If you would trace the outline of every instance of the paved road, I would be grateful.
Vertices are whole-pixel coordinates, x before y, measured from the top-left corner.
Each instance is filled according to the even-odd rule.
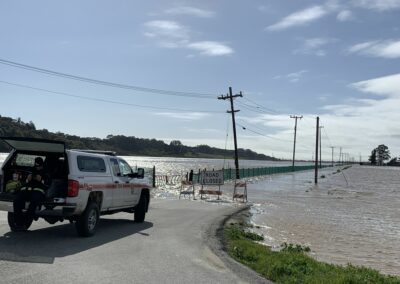
[[[143,224],[133,223],[133,214],[121,213],[102,217],[96,235],[91,238],[77,238],[75,227],[67,222],[50,225],[43,221],[34,222],[29,232],[13,233],[9,231],[5,212],[0,212],[0,283],[167,283],[241,283],[245,281],[230,270],[206,245],[209,240],[206,233],[211,224],[232,212],[234,208],[230,205],[184,200],[152,200],[151,207]]]

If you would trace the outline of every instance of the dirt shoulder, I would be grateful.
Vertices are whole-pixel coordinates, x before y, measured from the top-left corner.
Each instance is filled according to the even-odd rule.
[[[231,258],[227,253],[225,248],[224,233],[224,229],[225,225],[232,223],[236,223],[241,224],[247,223],[250,216],[250,205],[245,205],[245,206],[232,209],[232,211],[222,215],[217,219],[213,222],[206,232],[204,238],[207,245],[212,251],[215,255],[219,257],[227,268],[237,275],[242,280],[247,283],[274,283],[264,278],[254,271]]]

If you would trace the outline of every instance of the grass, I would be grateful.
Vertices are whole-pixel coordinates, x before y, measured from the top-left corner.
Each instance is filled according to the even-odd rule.
[[[349,283],[347,284],[366,283],[376,284],[383,283],[400,283],[400,277],[384,275],[373,269],[362,267],[357,267],[352,265],[342,266],[320,262],[307,255],[311,248],[290,244],[283,244],[283,249],[280,251],[273,251],[269,248],[256,242],[263,240],[262,236],[246,231],[240,226],[236,224],[232,224],[225,227],[224,234],[225,241],[229,255],[241,263],[246,265],[268,279],[277,283]]]

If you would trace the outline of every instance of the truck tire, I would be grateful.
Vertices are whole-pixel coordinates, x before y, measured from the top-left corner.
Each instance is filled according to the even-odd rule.
[[[33,221],[33,219],[28,217],[24,217],[23,224],[17,224],[16,220],[15,219],[15,214],[12,212],[8,212],[8,216],[7,217],[9,226],[12,232],[20,231],[24,231],[28,230],[31,225]]]
[[[134,221],[138,223],[140,223],[144,222],[146,213],[147,202],[147,198],[145,194],[141,194],[139,202],[135,209],[134,217]]]
[[[85,210],[82,215],[78,217],[75,224],[78,235],[82,237],[89,237],[94,235],[99,219],[99,209],[97,204],[93,202],[90,202],[87,206]]]

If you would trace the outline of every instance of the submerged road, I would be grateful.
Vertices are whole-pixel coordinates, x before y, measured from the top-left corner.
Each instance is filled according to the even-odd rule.
[[[222,260],[209,247],[219,247],[210,230],[226,216],[238,209],[231,205],[184,200],[161,200],[153,199],[145,223],[139,224],[133,222],[133,214],[121,213],[102,217],[95,236],[88,238],[79,238],[75,231],[75,227],[67,222],[51,225],[42,220],[35,222],[28,232],[10,232],[7,222],[7,212],[0,212],[0,283],[197,283],[255,283],[261,281],[255,276],[244,276],[239,266],[238,271],[230,265],[231,261]]]

